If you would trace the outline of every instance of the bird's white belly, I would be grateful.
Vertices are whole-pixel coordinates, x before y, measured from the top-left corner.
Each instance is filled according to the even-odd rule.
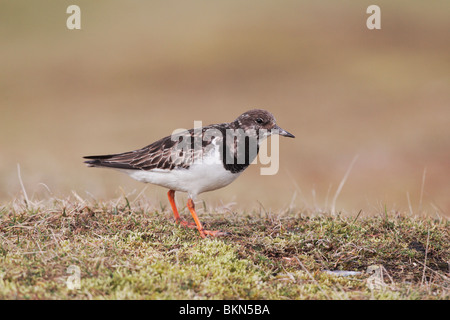
[[[165,187],[177,191],[187,192],[191,198],[201,193],[218,189],[226,186],[235,180],[241,173],[232,173],[229,171],[225,170],[222,163],[196,164],[194,163],[187,169],[180,168],[171,170],[166,170],[156,169],[148,171],[142,170],[119,170],[126,173],[131,177],[139,181],[153,184]]]

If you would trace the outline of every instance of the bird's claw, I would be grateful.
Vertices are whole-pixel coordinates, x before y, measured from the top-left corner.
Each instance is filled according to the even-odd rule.
[[[200,235],[203,239],[204,238],[208,235],[209,236],[215,237],[230,236],[231,234],[230,232],[226,232],[217,230],[217,231],[206,230],[202,229],[204,230],[200,230]]]
[[[195,223],[188,222],[184,220],[180,219],[175,220],[176,223],[181,225],[181,226],[193,229],[196,229],[197,227]]]

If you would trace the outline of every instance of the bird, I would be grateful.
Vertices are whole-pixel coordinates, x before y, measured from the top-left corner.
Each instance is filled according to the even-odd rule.
[[[176,223],[184,227],[197,229],[203,239],[208,236],[214,237],[230,235],[230,233],[217,230],[205,230],[196,213],[194,201],[199,194],[225,187],[235,180],[253,161],[258,154],[261,142],[272,134],[278,134],[285,137],[295,138],[295,136],[277,125],[275,118],[270,112],[262,109],[253,109],[243,113],[232,122],[215,124],[179,131],[137,150],[115,154],[88,156],[84,156],[84,163],[89,167],[112,168],[128,174],[131,178],[143,182],[161,186],[169,189],[167,196],[173,212]],[[188,222],[180,217],[175,200],[175,192],[184,192],[188,194],[187,206],[195,223]]]

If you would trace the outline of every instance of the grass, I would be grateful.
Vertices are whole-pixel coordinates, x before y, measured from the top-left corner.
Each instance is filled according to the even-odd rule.
[[[0,206],[0,299],[448,299],[450,286],[449,262],[450,258],[450,222],[444,218],[414,217],[408,214],[387,211],[373,215],[360,214],[349,217],[291,210],[275,213],[258,210],[250,212],[211,212],[201,214],[201,219],[208,227],[232,232],[232,236],[215,239],[201,239],[196,230],[185,229],[175,224],[169,208],[162,204],[153,208],[148,200],[129,201],[126,197],[107,202],[88,201],[76,195],[65,199],[47,199],[37,203],[30,203],[22,199]],[[68,282],[73,283],[74,269],[79,271],[79,288],[69,289]],[[358,271],[353,275],[345,277],[328,272],[337,270]]]

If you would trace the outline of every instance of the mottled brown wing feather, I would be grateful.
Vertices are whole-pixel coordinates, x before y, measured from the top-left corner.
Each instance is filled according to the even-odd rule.
[[[202,154],[202,148],[195,150],[194,145],[194,139],[198,138],[202,139],[204,133],[210,126],[202,128],[202,137],[195,137],[201,133],[192,129],[179,134],[177,137],[172,136],[168,136],[140,149],[128,152],[118,154],[94,156],[86,156],[85,159],[89,159],[85,163],[92,167],[107,167],[120,169],[141,170],[150,170],[155,169],[170,170],[176,168],[188,168],[194,160]],[[189,140],[183,142],[190,141],[192,146],[180,145],[184,138],[192,138]]]

